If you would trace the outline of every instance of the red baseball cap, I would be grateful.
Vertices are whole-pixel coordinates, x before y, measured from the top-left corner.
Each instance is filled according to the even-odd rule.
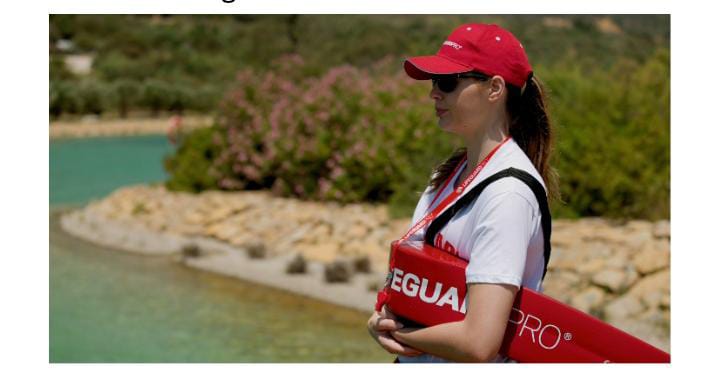
[[[463,73],[472,71],[476,71],[491,75],[499,75],[508,83],[520,88],[526,83],[532,73],[532,69],[522,45],[510,32],[494,24],[473,24],[460,25],[450,34],[435,55],[411,57],[404,62],[404,69],[409,76],[418,80],[426,80],[435,75]]]

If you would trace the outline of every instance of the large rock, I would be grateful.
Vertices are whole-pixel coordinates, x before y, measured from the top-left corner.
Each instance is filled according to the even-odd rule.
[[[653,229],[653,236],[657,238],[662,238],[669,239],[670,237],[670,222],[667,220],[663,220],[656,222]]]
[[[665,293],[662,297],[660,303],[660,308],[664,310],[668,310],[669,312],[671,300],[669,293]]]
[[[553,248],[550,260],[547,268],[567,270],[571,270],[575,271],[578,267],[586,263],[587,259],[579,251],[572,249],[566,249],[563,247],[556,247],[558,248]]]
[[[330,225],[324,222],[317,225],[308,232],[305,236],[303,241],[308,243],[317,242],[319,243],[326,242],[329,240],[332,230]]]
[[[670,270],[664,270],[653,274],[646,276],[640,280],[626,292],[630,295],[640,298],[651,295],[654,292],[659,292],[665,294],[669,294],[670,286]]]
[[[605,317],[611,320],[625,319],[638,314],[646,309],[639,299],[631,295],[625,295],[612,301],[605,307],[604,311]]]
[[[599,258],[595,258],[588,261],[584,263],[579,264],[575,269],[581,275],[589,277],[594,275],[600,271],[603,270],[606,264],[604,259]]]
[[[669,329],[670,323],[669,311],[661,310],[657,308],[649,308],[636,316],[637,319],[646,323],[657,327],[663,329]]]
[[[635,230],[629,228],[625,230],[626,235],[625,238],[625,242],[628,248],[627,249],[630,254],[633,254],[641,250],[646,243],[650,242],[654,239],[652,233],[652,231],[648,228],[639,229]]]
[[[627,268],[631,264],[627,255],[623,252],[616,252],[612,256],[605,261],[605,266],[608,268],[623,269]]]
[[[548,270],[548,271],[542,285],[543,293],[558,300],[566,303],[570,303],[573,293],[577,291],[577,287],[581,282],[581,278],[575,272],[564,270]]]
[[[644,275],[652,273],[668,267],[670,263],[670,252],[665,241],[659,241],[657,242],[651,242],[646,244],[641,252],[637,254],[632,258],[632,262],[637,270],[639,272]]]
[[[333,241],[328,241],[314,244],[304,243],[298,243],[296,247],[306,259],[321,262],[329,262],[333,261],[338,257],[340,248],[339,242]]]
[[[604,302],[606,294],[603,290],[597,287],[589,287],[584,290],[572,298],[570,302],[571,306],[572,306],[587,313],[590,313],[594,309],[600,306]]]
[[[342,255],[354,257],[355,256],[370,255],[380,253],[381,249],[376,243],[353,240],[346,243],[344,243],[340,251]]]
[[[646,294],[639,297],[645,306],[652,310],[659,308],[664,296],[666,294],[658,290],[652,291]],[[637,295],[634,296],[637,297]]]
[[[359,222],[355,222],[354,224],[350,226],[345,235],[341,234],[339,236],[343,237],[347,237],[348,239],[359,240],[363,239],[364,237],[368,235],[368,229],[363,223]]]
[[[598,272],[592,276],[591,281],[594,284],[600,287],[606,288],[612,292],[620,292],[628,286],[628,273],[619,269],[607,269]]]

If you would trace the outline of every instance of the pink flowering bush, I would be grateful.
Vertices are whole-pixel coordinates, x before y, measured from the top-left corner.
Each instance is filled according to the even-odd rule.
[[[434,119],[433,104],[427,97],[429,86],[407,78],[401,70],[389,68],[390,61],[381,61],[365,71],[347,65],[333,68],[320,77],[303,77],[303,62],[299,56],[290,56],[273,63],[273,69],[262,75],[246,70],[238,72],[236,88],[228,93],[220,108],[213,142],[220,151],[208,172],[217,183],[218,188],[228,190],[255,189],[270,189],[277,195],[317,200],[331,200],[341,202],[374,201],[388,201],[398,192],[407,193],[424,185],[430,173],[428,166],[438,162],[451,151],[452,147],[440,130],[431,123]],[[405,200],[410,203],[418,199],[414,196]],[[418,165],[427,170],[417,174]]]

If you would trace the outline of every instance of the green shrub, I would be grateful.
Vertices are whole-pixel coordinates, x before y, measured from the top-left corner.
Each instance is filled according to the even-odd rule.
[[[138,98],[141,86],[137,81],[126,79],[121,79],[114,82],[112,89],[113,93],[112,98],[117,108],[118,113],[122,119],[126,117],[131,107],[138,103]]]
[[[62,114],[66,113],[73,114],[81,113],[81,105],[79,91],[76,84],[72,82],[64,80],[51,80],[49,88],[50,90],[50,101],[49,99],[50,114],[54,117],[58,117]]]
[[[146,108],[149,108],[154,116],[158,115],[160,111],[168,108],[171,100],[171,95],[172,87],[167,83],[157,79],[149,79],[144,81],[141,90],[140,105]]]
[[[166,158],[164,162],[165,170],[172,176],[164,185],[170,190],[197,192],[218,187],[216,175],[212,171],[212,162],[216,159],[219,152],[218,146],[212,141],[217,132],[214,128],[199,128],[180,138],[180,145],[175,154]]]
[[[106,105],[111,94],[107,85],[92,79],[86,79],[80,83],[79,88],[78,86],[79,91],[80,113],[85,114],[90,114],[101,115],[106,109]]]
[[[620,62],[610,72],[598,71],[584,73],[576,69],[560,67],[543,73],[551,92],[552,114],[558,129],[558,153],[554,161],[560,175],[560,188],[566,205],[554,205],[555,212],[562,216],[640,217],[653,219],[669,217],[670,154],[669,103],[669,52],[662,49],[644,63]]]
[[[318,78],[296,77],[303,68],[303,60],[295,56],[273,62],[273,70],[263,75],[246,69],[239,74],[235,89],[229,92],[221,106],[212,143],[209,134],[203,134],[192,151],[179,152],[183,159],[201,156],[202,161],[193,172],[172,173],[170,182],[178,187],[210,187],[228,190],[247,189],[271,189],[275,194],[306,199],[346,202],[370,201],[389,202],[392,216],[409,216],[427,183],[431,168],[449,156],[459,141],[442,132],[434,123],[428,85],[411,80],[396,69],[392,75],[383,63],[366,70],[345,66],[337,67]],[[538,76],[545,80],[550,93],[550,114],[557,128],[558,145],[554,163],[560,174],[560,187],[565,203],[553,203],[553,213],[561,217],[587,216],[667,218],[669,214],[669,58],[667,50],[660,50],[644,63],[620,62],[609,71],[599,69],[587,71],[571,66],[537,67]],[[212,160],[199,152],[210,146],[215,147]]]

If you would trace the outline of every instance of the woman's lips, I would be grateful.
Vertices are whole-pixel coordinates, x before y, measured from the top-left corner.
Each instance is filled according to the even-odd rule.
[[[439,118],[440,117],[449,110],[445,109],[442,109],[436,108],[436,114]]]

